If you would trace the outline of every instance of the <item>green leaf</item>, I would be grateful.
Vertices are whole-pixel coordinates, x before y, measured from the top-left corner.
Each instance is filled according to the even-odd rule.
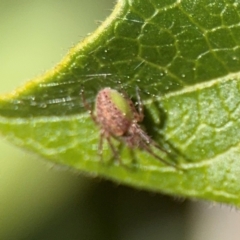
[[[38,79],[33,80],[11,94],[0,97],[0,125],[1,133],[14,143],[32,151],[51,161],[91,174],[104,177],[136,187],[178,195],[229,203],[240,207],[240,151],[239,147],[240,133],[240,87],[238,70],[240,70],[240,15],[240,5],[237,1],[183,0],[120,0],[109,18],[90,36],[73,49],[57,67]],[[154,140],[172,152],[173,157],[159,152],[168,161],[177,161],[182,170],[164,165],[144,151],[134,150],[133,155],[124,145],[121,154],[122,164],[111,160],[111,152],[105,143],[104,148],[104,162],[100,161],[97,153],[99,137],[99,129],[91,119],[80,98],[80,91],[84,88],[84,98],[92,106],[96,95],[102,87],[121,89],[136,100],[135,86],[138,86],[144,103],[145,111],[144,127]]]

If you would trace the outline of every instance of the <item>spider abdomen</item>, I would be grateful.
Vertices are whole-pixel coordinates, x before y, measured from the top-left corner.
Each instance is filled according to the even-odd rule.
[[[99,124],[105,131],[109,132],[114,136],[121,136],[125,135],[128,131],[129,127],[130,127],[134,117],[131,107],[130,107],[127,99],[120,93],[113,89],[107,88],[103,88],[98,94],[96,98],[96,119]]]

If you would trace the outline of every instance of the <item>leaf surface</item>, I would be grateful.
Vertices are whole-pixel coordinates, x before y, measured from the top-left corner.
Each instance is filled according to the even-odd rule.
[[[239,82],[240,58],[239,44],[240,40],[240,6],[238,1],[229,0],[213,2],[208,0],[163,0],[120,0],[109,18],[90,36],[70,51],[57,67],[39,78],[31,81],[12,93],[1,97],[0,102],[0,132],[12,142],[38,154],[51,161],[97,176],[101,176],[132,186],[184,196],[193,197],[240,205],[240,158],[239,149],[240,131],[240,86]],[[108,87],[122,89],[132,98],[136,100],[136,85],[140,90],[145,109],[144,128],[153,139],[173,154],[182,171],[163,164],[145,152],[137,150],[132,153],[124,145],[121,154],[121,164],[111,159],[111,152],[105,143],[104,147],[104,162],[99,161],[98,153],[99,129],[91,119],[80,98],[80,91],[84,88],[84,96],[89,105],[94,105],[95,97],[100,88]],[[173,161],[172,157],[160,153],[166,160]]]

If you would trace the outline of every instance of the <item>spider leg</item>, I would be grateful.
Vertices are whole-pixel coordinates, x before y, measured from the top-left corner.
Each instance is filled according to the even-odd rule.
[[[98,146],[98,154],[101,160],[102,161],[103,161],[102,157],[103,149],[103,140],[106,139],[108,144],[109,144],[111,150],[113,154],[113,157],[117,159],[120,163],[120,160],[118,152],[114,146],[111,140],[111,138],[112,136],[108,134],[105,130],[102,130],[100,134],[100,138]]]
[[[173,167],[178,169],[180,167],[178,167],[174,164],[166,161],[159,156],[160,155],[155,154],[151,148],[150,148],[148,144],[144,142],[142,145],[143,150],[144,149],[150,154],[154,157],[156,158],[165,164]]]
[[[163,148],[153,140],[140,128],[138,129],[138,133],[140,136],[145,142],[145,143],[149,145],[150,144],[151,144],[158,149],[167,154],[169,154],[169,152]]]
[[[151,144],[158,149],[167,154],[170,154],[167,150],[162,147],[154,141],[151,139]]]
[[[153,142],[153,140],[144,132],[142,128],[136,125],[135,124],[136,128],[136,134],[138,134],[139,135],[142,140],[143,138],[143,141],[147,144],[149,144]]]
[[[143,109],[143,104],[141,100],[139,92],[139,88],[137,86],[136,89],[136,94],[138,102],[138,106],[139,120],[137,121],[142,122],[143,118],[144,118]]]
[[[84,108],[88,111],[93,121],[97,124],[98,124],[97,119],[96,121],[96,116],[94,114],[92,110],[92,106],[91,108],[88,102],[87,102],[84,96],[84,91],[85,90],[81,89],[80,93],[82,100]]]
[[[112,137],[108,136],[106,138],[109,145],[113,154],[114,158],[115,158],[119,161],[117,162],[120,162],[120,160],[118,152],[114,146],[111,140],[111,138]]]
[[[150,154],[162,162],[166,164],[174,167],[175,168],[180,168],[175,165],[176,164],[170,163],[168,162],[163,159],[158,155],[154,153],[155,152],[151,149],[150,145],[152,145],[163,152],[167,154],[170,154],[158,144],[154,141],[140,128],[137,129],[137,134],[139,135],[142,140],[140,143],[140,147],[145,150]]]
[[[104,135],[104,131],[102,131],[101,130],[100,135],[98,146],[98,154],[101,161],[102,162],[103,161],[102,156],[103,145]]]

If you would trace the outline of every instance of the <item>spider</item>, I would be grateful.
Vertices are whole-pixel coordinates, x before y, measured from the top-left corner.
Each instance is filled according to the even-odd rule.
[[[163,152],[168,153],[157,144],[157,143],[153,141],[141,127],[139,124],[143,121],[144,116],[143,111],[143,105],[141,101],[139,94],[137,90],[138,110],[135,107],[132,101],[125,93],[121,93],[116,90],[109,87],[106,87],[98,92],[95,102],[95,111],[93,112],[85,100],[83,95],[83,91],[81,91],[82,99],[84,106],[90,113],[91,117],[96,124],[100,127],[100,138],[98,148],[98,153],[102,159],[102,154],[103,140],[106,139],[112,151],[115,158],[119,159],[118,152],[114,146],[111,139],[114,138],[126,144],[130,149],[138,148],[144,150],[154,157],[159,160],[165,164],[175,167],[175,165],[166,161],[152,151],[152,146],[159,149]]]

